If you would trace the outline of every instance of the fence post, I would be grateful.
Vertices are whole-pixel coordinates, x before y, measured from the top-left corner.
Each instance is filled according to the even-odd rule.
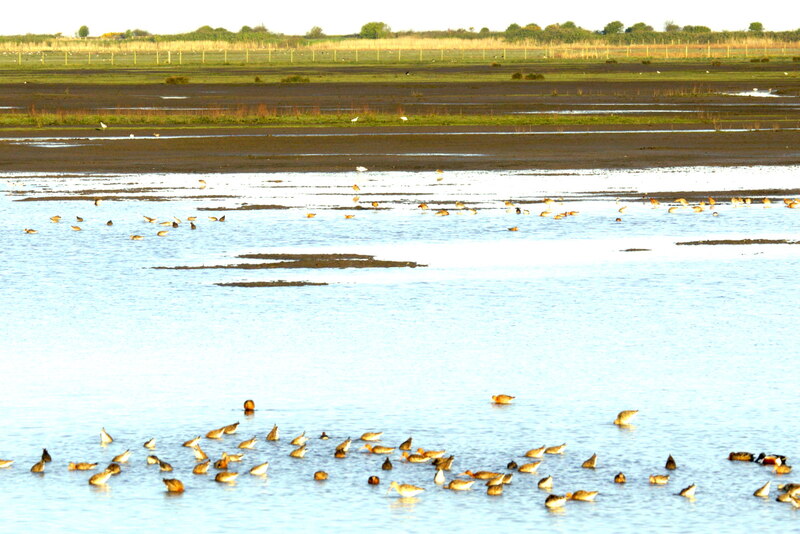
[[[245,63],[248,64],[249,62],[249,49],[246,49]]]
[[[290,63],[293,63],[293,59],[294,49],[291,49],[290,52]]]
[[[376,52],[376,62],[380,63],[380,48],[378,48]]]
[[[21,53],[22,52],[18,51],[18,65],[21,65]]]
[[[201,64],[205,64],[205,50],[201,51]]]
[[[356,49],[355,52],[355,62],[358,62],[359,58],[358,60],[359,53],[358,55],[358,49]]]
[[[423,61],[422,50],[420,47],[419,52],[419,62],[421,62]]]
[[[312,49],[312,63],[315,63],[315,50]]]
[[[748,45],[749,44],[745,43],[745,57],[748,57]]]
[[[41,54],[41,63],[44,64],[44,51],[42,51]]]
[[[335,48],[333,51],[333,58],[335,64],[337,61],[337,51]]]
[[[268,48],[268,63],[271,63],[271,55],[272,49],[270,48],[272,47]]]
[[[111,52],[111,65],[114,66],[114,52]]]
[[[182,51],[179,51],[179,65],[182,65]]]
[[[65,66],[68,65],[68,53],[66,50],[64,53],[64,62]]]

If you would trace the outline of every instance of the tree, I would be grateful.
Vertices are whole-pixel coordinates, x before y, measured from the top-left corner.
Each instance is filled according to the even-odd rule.
[[[375,39],[388,37],[390,35],[391,31],[390,27],[384,22],[370,22],[363,25],[360,32],[360,37],[367,39]]]
[[[618,21],[614,21],[609,23],[603,28],[603,33],[607,35],[610,34],[619,34],[624,30],[624,26],[622,22]]]
[[[763,23],[759,22],[751,22],[749,26],[749,31],[759,33],[764,31]]]
[[[671,20],[669,20],[664,22],[664,31],[669,33],[674,32],[680,31],[680,27]]]
[[[638,22],[625,30],[626,33],[632,33],[648,31],[653,31],[653,27],[646,24],[642,22]]]
[[[89,34],[89,30],[88,26],[84,25],[79,28],[78,33],[78,37],[82,38],[86,38]]]
[[[572,21],[567,21],[562,24],[561,23],[561,28],[570,29],[575,29],[577,28],[576,24]]]
[[[325,36],[321,27],[317,26],[313,26],[306,34],[305,37],[311,39],[316,39],[321,38]]]

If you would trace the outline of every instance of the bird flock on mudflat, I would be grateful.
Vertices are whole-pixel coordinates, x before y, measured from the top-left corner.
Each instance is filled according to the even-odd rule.
[[[717,207],[723,205],[710,196],[691,204],[686,198],[677,198],[670,202],[665,201],[667,214],[686,213],[709,213],[715,217],[720,216]],[[441,203],[433,208],[428,202],[422,202],[417,205],[418,209],[424,212],[432,212],[435,216],[444,217],[454,213],[459,215],[466,214],[476,215],[479,210],[475,207],[470,207],[463,201],[454,201],[452,206],[448,203]],[[540,202],[544,209],[538,212],[539,217],[560,220],[577,216],[580,211],[564,208],[564,198],[545,198]],[[504,204],[506,213],[520,215],[532,215],[531,208],[539,207],[539,201],[521,201],[505,200]],[[184,221],[174,216],[169,220],[158,221],[158,218],[144,215],[143,219],[148,223],[170,228],[157,231],[155,235],[160,238],[169,235],[171,229],[178,229]],[[765,208],[771,208],[774,203],[769,197],[763,197],[760,201],[747,197],[730,197],[730,207],[737,208],[760,204]],[[618,198],[615,222],[623,222],[621,215],[627,214],[632,200],[627,204]],[[356,209],[364,209],[360,193],[362,186],[353,183],[352,188],[357,194],[352,199]],[[800,208],[800,198],[784,198],[783,203],[786,208],[793,209]],[[662,201],[645,195],[643,199],[653,209],[661,209]],[[69,227],[75,232],[83,231],[85,227],[79,225],[86,220],[79,215],[75,219],[76,224]],[[188,216],[186,220],[192,230],[197,229],[196,216]],[[218,217],[209,215],[208,220],[212,222],[226,222],[226,215]],[[128,237],[134,241],[141,241],[146,237],[141,234],[132,234]],[[376,209],[383,206],[377,200],[368,201],[368,206]],[[50,222],[58,224],[63,220],[60,215],[50,216]],[[36,229],[27,227],[22,230],[26,234],[36,234],[40,232]],[[204,179],[198,179],[199,189],[205,189],[208,185]],[[522,229],[519,224],[507,228],[508,231],[518,232]],[[442,181],[443,170],[436,169],[437,181]],[[362,166],[356,166],[356,172],[365,173],[368,169]],[[318,215],[314,212],[307,212],[305,218],[312,219]],[[357,215],[349,213],[344,215],[346,220],[354,219]],[[104,199],[98,198],[93,201],[95,206],[100,206]],[[111,219],[104,223],[108,226],[115,225]]]
[[[392,455],[399,454],[393,461],[433,467],[432,485],[451,491],[471,491],[477,483],[482,483],[488,496],[499,496],[511,485],[516,472],[524,476],[537,474],[547,455],[564,455],[568,444],[544,445],[521,452],[522,461],[510,460],[504,470],[466,470],[454,476],[450,475],[456,457],[445,450],[414,448],[412,436],[396,446],[380,445],[383,431],[367,431],[354,440],[350,437],[327,447],[336,459],[347,459],[354,441],[364,443],[358,450],[384,458],[379,468],[384,472],[393,470]],[[203,436],[194,436],[181,444],[193,454],[195,464],[190,476],[206,478],[213,467],[215,483],[234,484],[240,473],[233,467],[245,463],[246,455],[257,456],[258,443],[263,439],[254,436],[235,445],[238,453],[223,452],[218,459],[211,459],[203,449]],[[134,453],[129,449],[113,457],[107,466],[99,468],[99,462],[68,461],[66,468],[71,471],[97,471],[88,478],[88,485],[106,487],[115,476],[124,475],[126,466],[134,459]],[[552,510],[563,508],[568,501],[595,501],[601,491],[578,489],[563,493],[551,493],[555,483],[553,475],[547,475],[537,481],[537,488],[547,493],[543,505]],[[162,479],[168,494],[184,493],[186,486],[175,474],[173,466],[155,454],[157,447],[157,438],[151,438],[141,445],[148,451],[144,461],[170,476]],[[771,468],[775,474],[789,474],[792,470],[784,455],[753,454],[748,452],[730,452],[728,461],[757,463]],[[313,440],[303,432],[290,440],[289,457],[302,460],[311,446],[320,448],[334,438],[325,432]],[[777,501],[790,504],[794,508],[800,508],[800,484],[787,483],[778,486]],[[424,493],[426,488],[392,480],[388,485],[387,494],[394,491],[402,498],[411,499]],[[649,485],[667,485],[670,481],[669,472],[679,469],[676,460],[669,454],[663,471],[649,475]],[[219,442],[236,433],[239,426],[238,422],[209,430],[205,435],[205,440]],[[267,477],[270,463],[262,457],[251,460],[248,474],[257,477]],[[43,475],[54,458],[45,448],[39,460],[29,469],[32,473]],[[632,421],[639,410],[626,410],[619,413],[612,423],[621,427],[632,429]],[[692,500],[696,498],[697,486],[692,484],[678,491],[677,495]],[[273,426],[262,441],[277,442],[282,439],[278,424]],[[754,497],[769,498],[772,482],[768,481],[753,492]],[[515,396],[500,394],[492,396],[492,402],[501,405],[512,404]],[[596,469],[599,461],[597,452],[581,463],[582,469]],[[100,432],[100,445],[104,447],[116,441],[103,427]],[[318,470],[313,473],[313,481],[324,482],[331,476],[327,471]],[[247,400],[244,404],[244,414],[251,417],[255,412],[255,401]],[[382,483],[379,476],[374,473],[365,478],[367,485],[377,486]],[[625,484],[629,481],[622,471],[613,477],[613,484]],[[0,459],[0,469],[11,469],[15,461],[10,459]]]

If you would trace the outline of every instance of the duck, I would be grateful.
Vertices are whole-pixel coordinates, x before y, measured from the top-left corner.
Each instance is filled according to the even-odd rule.
[[[543,445],[541,447],[529,450],[524,454],[525,457],[532,458],[542,458],[547,447]]]
[[[619,413],[614,421],[614,425],[623,426],[629,425],[632,419],[638,414],[639,410],[624,410]]]
[[[318,439],[323,440],[328,440],[331,438],[326,434],[327,433],[323,431],[319,437]]]
[[[161,472],[169,472],[173,471],[173,467],[169,463],[159,460],[158,463]]]
[[[380,480],[378,476],[373,475],[369,477],[367,483],[370,485],[378,485],[380,484]]]
[[[153,465],[158,464],[160,460],[159,460],[157,456],[153,455],[148,455],[146,458],[146,463],[149,465]]]
[[[215,475],[215,481],[221,483],[231,483],[235,481],[236,477],[238,477],[238,473],[236,472],[223,471]]]
[[[289,455],[294,458],[302,458],[306,455],[307,449],[306,445],[303,445],[298,448],[292,451],[291,451]]]
[[[408,439],[401,443],[398,447],[399,450],[403,451],[407,451],[411,450],[412,444],[412,437],[409,437]]]
[[[157,232],[157,236],[162,237],[167,236],[169,232],[170,231],[164,230]]]
[[[252,467],[249,471],[250,474],[256,476],[262,476],[266,475],[269,466],[269,462],[265,462]]]
[[[513,460],[509,462],[506,467],[508,469],[516,469],[520,466]]]
[[[496,486],[489,486],[487,489],[487,495],[494,496],[502,495],[503,491],[503,487],[502,485],[498,485]]]
[[[562,496],[551,494],[545,500],[545,506],[550,509],[554,509],[563,507],[566,503],[567,499],[566,496]]]
[[[649,483],[652,485],[666,485],[670,479],[669,475],[649,475]]]
[[[351,438],[348,437],[348,438],[341,443],[337,445],[335,450],[337,451],[341,451],[346,453],[348,452],[352,442]]]
[[[185,490],[183,483],[178,479],[170,479],[164,478],[162,480],[166,486],[168,493],[183,493]]]
[[[547,447],[544,452],[547,454],[556,455],[558,455],[563,454],[565,449],[567,445],[566,443],[556,446]]]
[[[491,396],[493,402],[496,404],[510,404],[515,397],[510,395],[501,394]]]
[[[100,435],[101,441],[101,445],[107,445],[113,442],[114,441],[112,437],[106,432],[104,428],[102,428],[101,431]]]
[[[691,485],[681,490],[679,493],[680,496],[690,499],[694,499],[696,490],[696,486],[695,484],[691,484]]]
[[[387,457],[382,464],[381,469],[386,471],[394,469],[393,468],[393,466],[389,458]]]
[[[400,496],[405,498],[414,497],[420,494],[426,490],[420,487],[409,484],[400,484],[396,481],[392,481],[387,493],[393,489],[397,492]]]
[[[566,493],[565,497],[569,500],[572,500],[588,502],[593,502],[598,494],[598,491],[592,491],[578,490],[572,493]]]
[[[142,235],[138,235],[135,234],[131,235],[130,234],[130,239],[133,240],[142,240],[144,239]]]
[[[279,430],[277,425],[275,424],[271,430],[266,437],[266,441],[278,441],[279,439]]]
[[[671,455],[669,455],[665,465],[665,469],[669,470],[673,470],[677,469],[677,465],[674,459]]]
[[[196,460],[201,461],[207,460],[208,458],[207,454],[205,453],[199,445],[195,445],[192,449]]]
[[[314,480],[319,481],[324,481],[328,479],[328,473],[324,471],[316,471],[314,474]]]
[[[373,454],[392,454],[396,448],[393,447],[388,447],[384,446],[376,445],[365,444],[362,448],[367,450]]]
[[[417,453],[426,457],[434,459],[442,458],[446,452],[446,450],[425,450],[421,448],[418,448]]]
[[[626,482],[626,477],[624,473],[623,472],[619,472],[614,478],[614,482],[618,484],[625,484]]]
[[[209,439],[216,439],[214,440],[221,439],[221,438],[224,432],[224,428],[218,428],[208,432],[205,437]]]
[[[144,443],[143,447],[148,449],[153,451],[156,447],[156,440],[155,438],[151,438],[151,439]]]
[[[775,465],[773,470],[775,474],[779,475],[783,475],[788,474],[792,472],[792,467],[787,465]]]
[[[42,451],[41,460],[45,462],[46,463],[50,463],[53,459],[45,447]]]
[[[445,484],[446,480],[444,473],[444,471],[440,469],[437,469],[436,473],[433,480],[435,484],[440,485],[441,485]]]
[[[50,221],[54,223],[59,223],[62,217],[58,215],[57,215],[55,216],[50,217]]]
[[[553,486],[553,477],[551,476],[547,476],[547,477],[540,479],[537,484],[538,488],[548,490],[552,488]]]
[[[402,456],[407,462],[412,463],[425,463],[432,460],[432,459],[419,454],[411,454],[405,450],[402,454]]]
[[[454,479],[444,486],[445,489],[449,489],[455,491],[466,491],[470,489],[474,484],[476,480],[470,480]]]
[[[41,460],[35,464],[31,467],[30,471],[34,473],[43,473],[45,469],[45,461]]]
[[[523,464],[524,465],[519,466],[518,471],[521,473],[535,473],[538,469],[542,462],[541,461],[535,462]]]
[[[489,471],[483,471],[473,472],[470,470],[468,470],[460,474],[463,475],[468,476],[476,479],[487,480],[498,476],[502,476],[502,473],[491,472]]]
[[[755,461],[755,457],[752,453],[746,452],[731,452],[728,457],[729,461],[742,461],[751,462]]]
[[[374,441],[379,441],[383,432],[366,432],[361,435],[360,440],[363,441],[373,442]]]
[[[11,466],[14,462],[14,460],[0,460],[0,469],[7,468],[11,467]]]
[[[583,462],[581,467],[584,468],[591,469],[595,469],[597,464],[597,455],[595,452],[590,458]]]
[[[113,475],[112,471],[107,469],[102,472],[96,474],[91,477],[88,481],[89,485],[100,486],[105,485],[109,478]]]
[[[228,464],[229,462],[227,458],[224,457],[214,462],[214,468],[220,470],[225,470],[228,468]]]
[[[122,453],[116,456],[112,459],[113,462],[118,463],[126,463],[129,459],[131,455],[131,450],[127,450]]]
[[[243,441],[237,446],[237,448],[242,449],[253,449],[258,440],[255,436],[251,438],[251,439]]]
[[[292,440],[290,442],[291,445],[296,446],[300,446],[306,444],[309,439],[309,438],[305,436],[305,432],[302,433],[302,434],[296,437]]]
[[[230,462],[240,462],[244,459],[244,455],[243,453],[235,454],[230,454],[223,452],[222,457],[226,460]]]
[[[210,460],[206,460],[197,464],[193,469],[193,474],[200,475],[206,474],[210,466]]]
[[[771,481],[767,481],[764,485],[758,488],[753,494],[754,496],[762,498],[768,498],[771,486]]]
[[[74,463],[76,462],[69,462],[68,466],[68,470],[72,471],[81,470],[92,470],[97,467],[97,463],[80,462]]]
[[[119,464],[113,462],[109,464],[105,470],[106,471],[110,472],[112,476],[115,476],[120,474],[122,470]]]
[[[249,399],[244,402],[243,408],[246,415],[251,415],[254,413],[255,409],[255,404],[253,400]]]
[[[434,459],[432,463],[436,468],[441,469],[448,472],[451,468],[454,460],[454,456],[450,455],[449,457],[445,458]]]

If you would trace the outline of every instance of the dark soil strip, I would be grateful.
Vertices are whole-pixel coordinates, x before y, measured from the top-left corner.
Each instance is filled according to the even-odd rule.
[[[761,245],[784,244],[800,244],[800,242],[784,239],[744,239],[740,240],[709,240],[699,241],[677,242],[676,245]]]
[[[202,207],[198,208],[198,211],[235,211],[258,210],[283,210],[292,209],[288,206],[278,205],[254,205],[246,204],[241,206],[232,208],[228,207]]]
[[[217,286],[230,287],[244,287],[248,288],[257,287],[291,287],[314,286],[325,286],[330,284],[324,283],[316,283],[304,281],[292,281],[279,280],[275,281],[243,282],[216,283]]]
[[[16,202],[34,202],[57,201],[93,201],[97,200],[110,201],[114,201],[129,200],[155,202],[174,201],[190,199],[222,200],[223,199],[238,198],[234,195],[224,195],[206,196],[200,195],[173,197],[153,196],[129,196],[123,195],[105,196],[60,195],[56,196],[45,196],[27,197],[13,200]]]
[[[244,269],[248,270],[263,269],[334,269],[357,268],[386,268],[407,267],[414,268],[427,266],[413,262],[376,260],[374,256],[353,254],[245,254],[237,257],[244,259],[270,260],[270,263],[249,263],[225,265],[197,266],[156,267],[154,269],[186,270],[195,269]]]
[[[619,250],[622,252],[636,252],[651,251],[651,249],[634,248],[631,248],[627,249]]]

